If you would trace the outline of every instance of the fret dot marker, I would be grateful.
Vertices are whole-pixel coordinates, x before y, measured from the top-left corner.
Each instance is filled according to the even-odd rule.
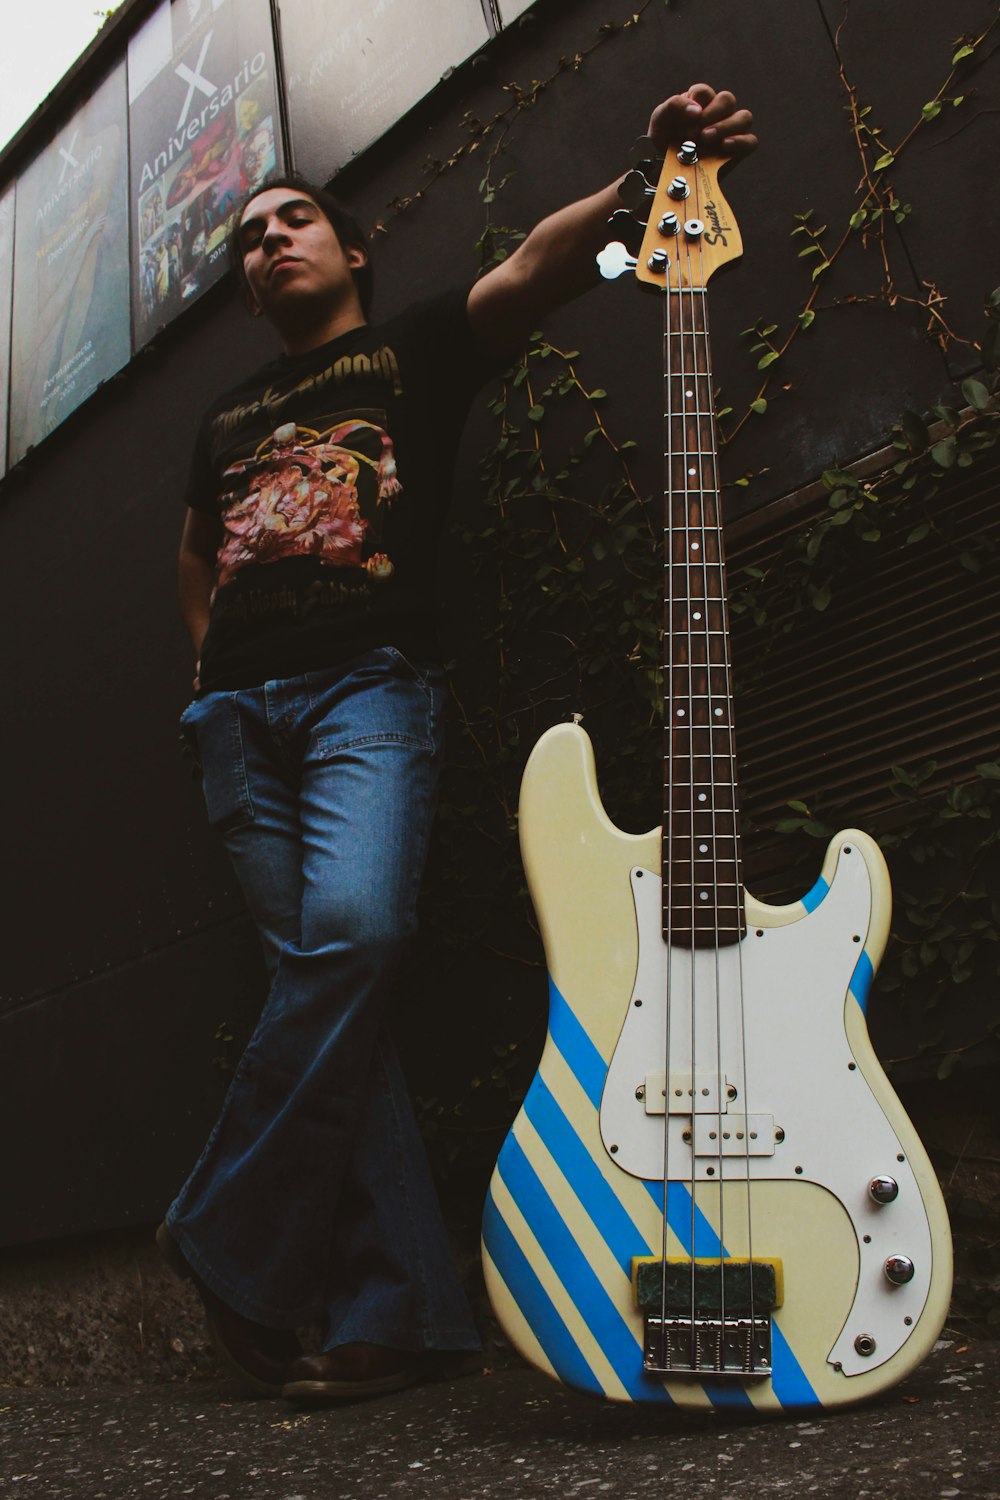
[[[702,901],[708,901],[708,891],[701,891],[699,894],[699,899]]]
[[[697,471],[693,468],[689,468],[687,472],[689,476],[694,476]]]
[[[683,718],[685,715],[685,711],[682,707],[676,710],[676,717]]]
[[[698,795],[698,801],[703,803],[707,800],[705,792]]]
[[[691,545],[691,551],[698,551],[700,546],[699,542],[693,542]]]
[[[720,718],[723,716],[723,710],[720,708],[715,708],[714,713],[715,717]]]
[[[699,621],[703,618],[701,612],[696,612],[693,614],[693,618],[695,621]]]
[[[707,844],[699,844],[699,853],[708,853],[708,848]]]
[[[692,390],[685,390],[685,398],[691,399],[694,394]]]

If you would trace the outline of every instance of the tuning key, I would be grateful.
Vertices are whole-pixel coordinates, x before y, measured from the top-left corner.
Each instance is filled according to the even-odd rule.
[[[663,153],[657,147],[651,137],[646,135],[638,137],[629,151],[628,158],[631,165],[636,167],[643,163],[657,164],[657,169],[663,160]]]
[[[685,165],[694,165],[699,161],[697,145],[694,141],[686,141],[682,142],[677,154],[678,161]]]
[[[613,240],[622,242],[630,252],[637,253],[641,245],[645,227],[632,213],[623,208],[614,212],[608,220],[608,224]]]
[[[666,236],[676,236],[679,232],[680,225],[677,215],[673,213],[667,213],[662,216],[658,222],[657,227],[660,233]]]
[[[687,181],[681,174],[673,178],[668,188],[668,196],[674,200],[679,200],[686,199],[689,195],[690,190]]]
[[[601,276],[609,280],[618,278],[627,271],[636,269],[638,263],[636,257],[629,253],[625,245],[619,241],[612,241],[596,257]]]
[[[640,170],[632,169],[623,179],[618,188],[618,196],[627,208],[633,211],[639,210],[655,196],[655,190]]]

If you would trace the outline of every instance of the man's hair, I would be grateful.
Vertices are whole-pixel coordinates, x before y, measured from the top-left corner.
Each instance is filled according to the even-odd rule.
[[[374,271],[368,238],[362,226],[346,206],[324,188],[318,187],[296,172],[274,173],[268,175],[263,182],[245,194],[234,216],[227,243],[229,261],[239,286],[245,295],[250,293],[245,274],[239,231],[244,212],[251,201],[271,188],[288,188],[306,195],[314,201],[330,224],[343,248],[358,247],[364,251],[366,258],[363,266],[351,269],[364,317],[369,319],[374,290]]]

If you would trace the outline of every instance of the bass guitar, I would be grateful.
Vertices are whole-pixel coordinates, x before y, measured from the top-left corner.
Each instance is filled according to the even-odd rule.
[[[648,202],[649,217],[637,258],[616,242],[599,259],[607,277],[628,270],[658,294],[664,317],[665,526],[663,824],[643,836],[620,832],[601,806],[590,739],[577,721],[545,732],[528,759],[519,800],[522,854],[550,975],[550,1024],[538,1071],[499,1155],[484,1214],[483,1259],[490,1298],[504,1332],[525,1359],[571,1387],[617,1400],[769,1411],[837,1406],[869,1398],[909,1374],[932,1347],[946,1315],[951,1287],[951,1243],[946,1211],[934,1171],[870,1044],[865,1017],[869,989],[887,940],[892,902],[886,865],[873,839],[851,828],[830,841],[817,884],[787,907],[760,903],[742,885],[734,724],[706,292],[709,276],[742,253],[740,237],[718,184],[722,159],[702,159],[690,142],[656,169],[630,172],[621,193],[631,209]]]

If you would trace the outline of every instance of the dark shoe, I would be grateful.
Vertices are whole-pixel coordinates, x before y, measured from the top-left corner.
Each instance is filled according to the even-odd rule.
[[[292,1366],[282,1395],[299,1405],[322,1405],[362,1400],[401,1389],[416,1382],[448,1380],[483,1372],[483,1355],[481,1351],[400,1351],[372,1344],[359,1342],[344,1345],[326,1353],[297,1359]]]
[[[271,1329],[252,1321],[232,1309],[201,1281],[163,1222],[156,1231],[156,1243],[165,1260],[177,1276],[192,1283],[202,1302],[211,1343],[225,1369],[258,1395],[279,1396],[290,1376],[290,1366],[301,1354],[301,1345],[294,1331]]]
[[[299,1404],[321,1404],[362,1400],[401,1389],[419,1380],[424,1372],[424,1359],[419,1353],[395,1350],[372,1344],[358,1342],[343,1345],[327,1353],[299,1358],[292,1364],[282,1395]]]

